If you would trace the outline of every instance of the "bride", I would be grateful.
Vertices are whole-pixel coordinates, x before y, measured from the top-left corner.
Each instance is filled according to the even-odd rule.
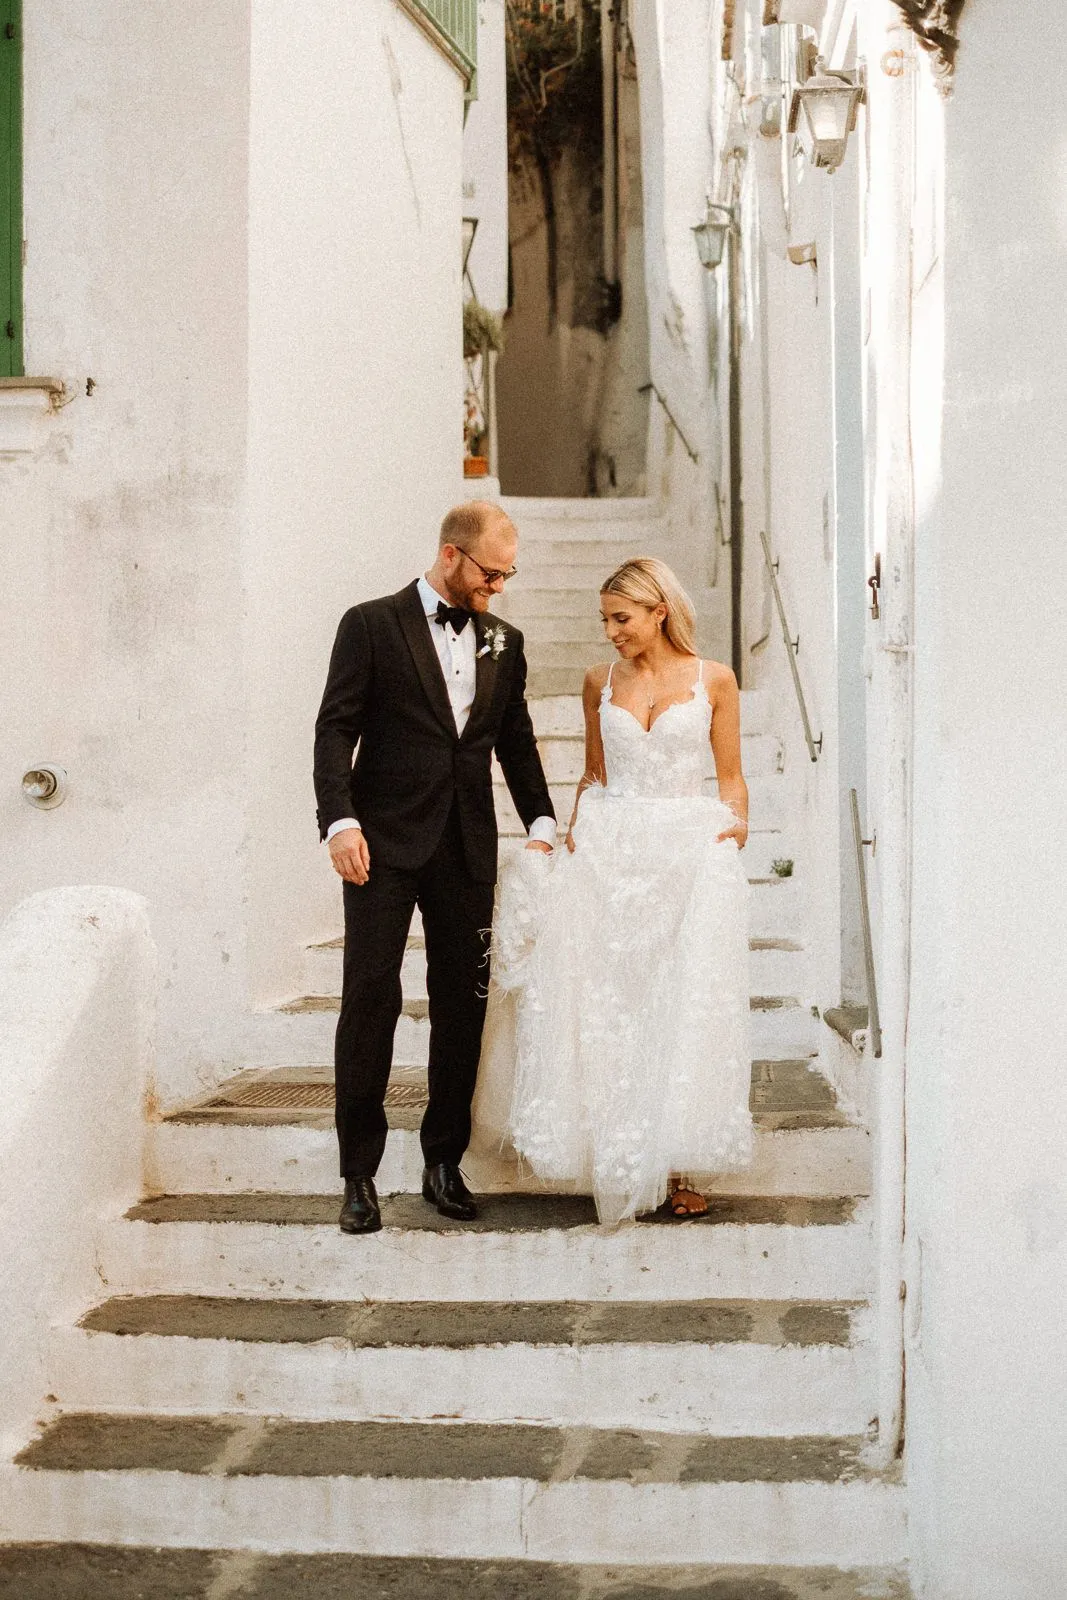
[[[493,976],[474,1111],[478,1146],[518,1154],[540,1179],[595,1196],[600,1221],[611,1226],[663,1205],[680,1218],[706,1211],[700,1180],[749,1163],[751,1152],[747,882],[738,854],[746,843],[748,795],[741,769],[738,687],[729,667],[697,657],[692,605],[669,567],[655,559],[626,561],[601,587],[603,628],[619,659],[590,669],[584,681],[585,765],[566,838],[567,853],[558,858],[520,851],[501,876],[493,934]],[[718,780],[718,799],[703,792],[710,744]]]

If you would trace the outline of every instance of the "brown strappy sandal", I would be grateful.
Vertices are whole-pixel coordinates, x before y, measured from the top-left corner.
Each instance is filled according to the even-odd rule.
[[[708,1209],[705,1197],[690,1186],[688,1175],[679,1173],[670,1175],[666,1205],[672,1217],[681,1220],[705,1215]]]

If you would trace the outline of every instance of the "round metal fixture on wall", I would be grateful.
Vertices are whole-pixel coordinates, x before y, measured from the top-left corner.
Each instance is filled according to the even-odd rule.
[[[52,809],[62,803],[68,792],[67,772],[62,768],[49,763],[40,763],[24,772],[21,782],[22,792],[27,802],[40,809]]]

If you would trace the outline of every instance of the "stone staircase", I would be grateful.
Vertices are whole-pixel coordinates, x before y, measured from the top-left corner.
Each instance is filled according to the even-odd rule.
[[[41,1433],[0,1476],[0,1596],[165,1597],[380,1596],[485,1600],[644,1600],[670,1594],[713,1600],[905,1600],[902,1484],[868,1464],[875,1390],[869,1297],[873,1286],[868,1133],[840,1108],[816,1061],[817,1035],[806,995],[801,884],[772,868],[792,856],[772,708],[761,694],[743,694],[744,757],[753,797],[751,843],[754,1165],[716,1185],[706,1219],[601,1231],[586,1198],[548,1193],[502,1161],[465,1163],[483,1205],[475,1225],[449,1224],[419,1197],[427,1028],[422,935],[412,927],[390,1098],[382,1234],[359,1240],[340,1235],[330,1056],[340,977],[340,939],[307,949],[303,992],[278,1008],[278,1064],[258,1066],[148,1129],[145,1199],[103,1228],[97,1246],[102,1298],[76,1324],[52,1329]],[[533,716],[562,817],[567,817],[582,758],[580,705],[570,693],[590,646],[582,635],[553,640],[540,630],[580,613],[563,587],[556,613],[535,584],[523,593],[534,682]],[[501,792],[502,850],[521,848],[519,822]],[[543,665],[550,643],[575,645],[573,661]]]
[[[524,632],[530,669],[528,688],[532,698],[580,693],[583,671],[594,661],[610,659],[599,618],[599,586],[624,559],[636,556],[656,556],[672,566],[691,594],[697,610],[699,647],[706,656],[728,660],[729,617],[728,598],[722,590],[709,587],[672,529],[667,517],[654,501],[645,498],[568,501],[512,497],[502,502],[521,534],[517,576],[508,586],[500,611]]]

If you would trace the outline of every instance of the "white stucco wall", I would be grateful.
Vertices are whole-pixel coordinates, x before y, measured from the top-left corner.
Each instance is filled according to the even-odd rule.
[[[842,603],[882,554],[882,618],[863,620],[868,772],[866,831],[879,839],[869,863],[887,1054],[859,1074],[874,1087],[884,1415],[891,1414],[893,1324],[900,1276],[907,1281],[906,1469],[915,1592],[926,1600],[1034,1600],[1060,1592],[1067,1563],[1065,1428],[1067,1193],[1062,1164],[1067,1111],[1058,1046],[1067,943],[1067,894],[1058,842],[1067,814],[1063,737],[1065,564],[1055,511],[1067,489],[1067,456],[1062,437],[1067,338],[1059,291],[1067,246],[1061,143],[1045,119],[1058,68],[1019,44],[1040,35],[1044,16],[1036,3],[967,6],[954,97],[939,101],[925,60],[916,58],[891,5],[868,6],[859,15],[871,100],[845,167],[833,176],[805,172],[788,220],[773,210],[774,167],[751,150],[748,182],[758,191],[758,219],[746,210],[745,495],[748,524],[745,626],[756,681],[792,706],[787,662],[758,568],[753,512],[767,517],[814,724],[826,737],[818,768],[808,769],[798,726],[787,730],[790,766],[806,769],[797,797],[815,998],[830,997],[840,912],[825,891],[839,846],[836,801],[861,732],[854,680],[859,618]],[[902,1265],[894,1251],[896,1130],[906,1082],[908,1231]],[[863,340],[862,439],[841,407],[855,396],[855,366],[830,368],[836,339]],[[786,264],[783,245],[814,241],[820,275]],[[1019,112],[1010,141],[989,137],[1008,102]],[[862,510],[864,543],[842,549]],[[856,450],[862,455],[863,507],[857,506]],[[848,1053],[835,1043],[823,1063]]]
[[[712,32],[709,0],[634,0],[628,11],[637,60],[640,97],[646,295],[648,306],[650,373],[691,445],[701,454],[711,438],[709,331],[704,270],[700,265],[690,228],[702,218],[711,162],[709,49]],[[657,464],[649,459],[650,483]]]
[[[64,379],[71,402],[40,426],[41,450],[0,461],[6,556],[0,610],[5,692],[0,702],[0,911],[39,887],[102,880],[148,896],[161,960],[159,1092],[170,1103],[271,1052],[273,1019],[250,1009],[296,991],[302,941],[340,927],[339,888],[317,843],[310,772],[312,727],[337,619],[353,601],[398,588],[427,563],[441,516],[462,485],[460,269],[462,79],[394,0],[314,6],[222,0],[209,9],[103,0],[88,15],[80,0],[25,0],[26,370]],[[34,811],[19,794],[21,772],[44,759],[68,768],[71,796],[56,811]]]
[[[42,452],[0,462],[6,577],[0,591],[5,693],[0,697],[0,905],[5,910],[35,889],[101,880],[148,896],[161,952],[161,1024],[168,1077],[195,1086],[196,1063],[214,1058],[213,1038],[232,1029],[245,997],[241,852],[247,739],[240,651],[244,599],[240,559],[246,423],[247,6],[240,0],[219,0],[206,27],[203,8],[29,0],[25,6],[26,371],[62,377],[72,400],[42,426]],[[35,811],[20,797],[21,772],[42,759],[68,768],[71,796],[55,811]]]
[[[480,302],[499,313],[506,309],[508,293],[508,172],[505,7],[504,0],[479,0],[478,61],[477,98],[471,103],[463,135],[463,216],[479,219],[468,266]]]
[[[1022,47],[1043,36],[1048,12],[1034,0],[992,0],[965,10],[955,93],[945,109],[945,236],[929,306],[919,299],[914,337],[917,471],[914,905],[908,1063],[909,1299],[907,1469],[919,1594],[942,1600],[1041,1600],[1063,1591],[1067,1568],[1067,1384],[1067,1104],[1062,1055],[1062,998],[1067,988],[1067,882],[1062,837],[1067,815],[1064,721],[1067,560],[1058,509],[1067,495],[1067,461],[1062,420],[1067,399],[1067,337],[1062,300],[1067,244],[1062,135],[1046,116],[1062,76],[1056,53]],[[1015,119],[1010,140],[989,136],[1008,103]],[[920,145],[920,197],[931,188]],[[935,126],[927,132],[928,161],[938,154]]]
[[[392,0],[337,0],[301,11],[301,27],[293,28],[289,0],[265,0],[253,9],[249,256],[249,457],[246,658],[249,685],[248,824],[245,882],[254,999],[265,1004],[297,992],[301,944],[341,929],[340,885],[317,841],[310,774],[313,726],[337,622],[351,603],[398,589],[431,564],[440,521],[462,484],[461,190],[463,85],[460,76]]]
[[[761,6],[753,2],[735,15],[734,82],[729,81],[714,33],[716,158],[736,140],[744,142],[740,204],[741,439],[743,512],[742,677],[746,686],[768,690],[774,698],[790,796],[787,854],[794,857],[803,883],[806,1002],[824,1010],[845,998],[842,969],[842,864],[838,820],[847,776],[841,749],[838,596],[845,542],[863,544],[855,507],[842,505],[842,469],[863,477],[862,454],[845,464],[834,457],[842,406],[855,407],[856,394],[841,395],[835,385],[835,357],[843,339],[853,338],[852,361],[859,374],[859,325],[842,329],[834,320],[833,292],[844,269],[858,294],[858,196],[864,164],[861,127],[843,168],[831,176],[792,158],[783,164],[781,140],[761,137],[759,125]],[[797,664],[813,734],[823,738],[817,761],[811,761],[779,618],[774,607],[760,534],[768,534],[792,639],[800,638]],[[716,270],[719,364],[716,392],[721,416],[726,414],[728,373],[727,269]],[[790,262],[789,246],[815,246],[818,266]],[[848,667],[860,679],[859,648],[853,648]],[[737,118],[741,100],[748,107],[743,128]],[[729,465],[723,464],[723,494],[728,493]]]
[[[4,1287],[3,1361],[0,1365],[0,1447],[6,1457],[27,1439],[48,1388],[49,1337],[53,1325],[74,1319],[103,1292],[94,1249],[100,1224],[140,1197],[145,1098],[150,1095],[156,985],[155,953],[142,898],[107,888],[63,888],[30,896],[0,923],[0,1074],[5,1108],[0,1124],[0,1254]]]

